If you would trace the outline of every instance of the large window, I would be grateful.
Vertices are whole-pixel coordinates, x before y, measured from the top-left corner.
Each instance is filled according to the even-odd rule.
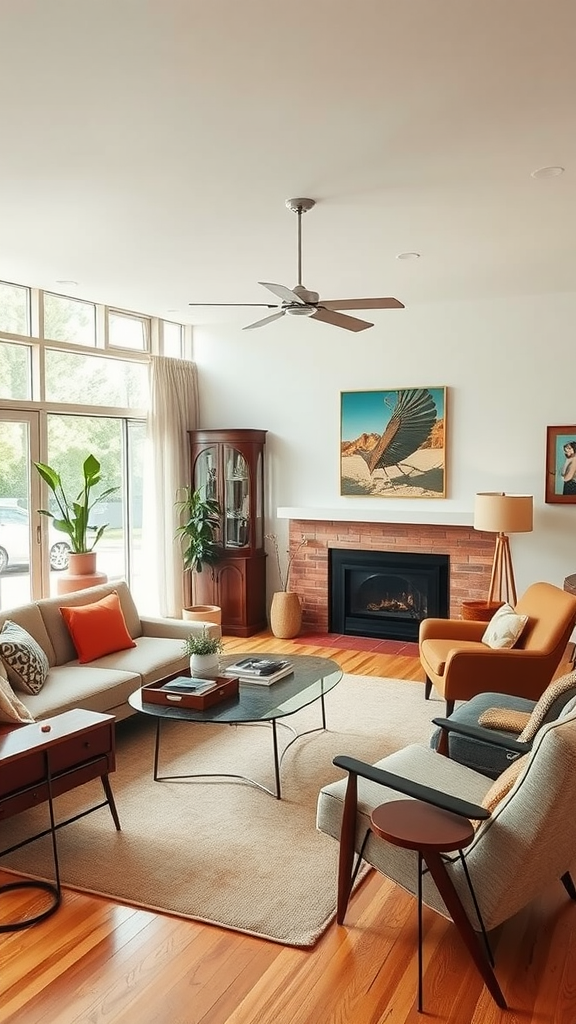
[[[145,409],[148,404],[148,364],[111,359],[105,356],[86,355],[47,348],[45,352],[46,400],[50,402],[68,402],[79,404]]]
[[[56,580],[66,563],[64,550],[66,538],[37,510],[51,497],[44,494],[33,461],[44,462],[58,470],[70,491],[78,488],[83,460],[92,452],[101,463],[103,487],[119,487],[116,495],[95,510],[94,525],[108,524],[98,546],[98,566],[112,580],[126,577],[138,604],[147,604],[143,592],[142,501],[150,352],[181,358],[190,350],[190,329],[176,323],[125,311],[119,311],[91,302],[0,281],[0,546],[0,609],[56,592]]]
[[[30,334],[30,291],[27,287],[0,282],[0,331],[13,334],[26,335]]]
[[[43,293],[44,329],[44,337],[51,340],[74,343],[79,345],[96,346],[96,316],[94,304],[75,299],[48,293]]]

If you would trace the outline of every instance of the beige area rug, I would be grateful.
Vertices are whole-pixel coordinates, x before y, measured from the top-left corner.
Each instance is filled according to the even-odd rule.
[[[336,754],[346,754],[372,762],[413,741],[427,742],[433,730],[431,719],[444,711],[443,701],[425,701],[422,684],[348,674],[326,699],[328,729],[300,739],[288,750],[281,769],[282,801],[242,782],[153,782],[152,769],[155,721],[138,715],[118,726],[117,771],[110,777],[123,830],[117,833],[106,807],[58,831],[62,884],[124,902],[199,920],[293,946],[312,946],[335,915],[338,843],[315,829],[317,793],[323,785],[343,775],[331,763]],[[273,787],[272,739],[270,726],[219,726],[169,722],[163,725],[160,774],[206,771],[237,771]],[[54,877],[49,841],[43,838],[2,859],[2,866],[40,877]],[[99,779],[57,799],[57,815],[60,820],[102,796]],[[46,827],[47,805],[9,820],[10,842]],[[319,702],[288,719],[300,731],[321,725]]]

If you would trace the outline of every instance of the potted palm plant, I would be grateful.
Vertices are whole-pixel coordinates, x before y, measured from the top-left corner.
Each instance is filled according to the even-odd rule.
[[[181,524],[175,533],[181,544],[184,570],[194,574],[200,574],[207,568],[213,572],[213,568],[221,558],[221,548],[217,539],[221,521],[221,510],[219,502],[215,499],[206,497],[202,489],[195,489],[187,485],[178,491],[182,496],[175,504],[175,508],[181,519]],[[221,624],[221,609],[216,605],[194,604],[183,609],[183,618],[211,621]]]
[[[90,577],[90,581],[83,580],[79,586],[88,586],[97,582],[103,582],[107,579],[104,574],[95,572],[96,554],[93,550],[109,524],[104,524],[97,527],[90,523],[90,517],[94,508],[120,489],[116,487],[108,488],[98,494],[94,494],[94,489],[101,481],[101,464],[92,453],[85,460],[82,467],[83,485],[75,498],[69,498],[63,486],[60,474],[54,469],[46,464],[35,462],[34,466],[53,494],[58,511],[54,513],[47,509],[38,509],[39,514],[50,518],[55,529],[67,535],[71,549],[69,560],[68,574],[64,574],[59,578],[58,587],[60,594],[79,587],[73,581],[80,577]]]

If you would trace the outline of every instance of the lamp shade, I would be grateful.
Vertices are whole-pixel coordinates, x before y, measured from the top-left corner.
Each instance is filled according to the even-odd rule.
[[[494,492],[476,493],[474,513],[474,528],[482,531],[508,534],[508,533],[531,532],[533,528],[533,495],[509,494]]]

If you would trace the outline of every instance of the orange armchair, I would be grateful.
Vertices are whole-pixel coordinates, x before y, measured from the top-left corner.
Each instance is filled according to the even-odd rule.
[[[549,583],[541,582],[531,585],[517,603],[515,609],[520,614],[528,614],[528,622],[516,645],[510,649],[493,649],[481,642],[487,623],[464,620],[429,618],[421,621],[419,636],[419,657],[426,676],[425,695],[428,700],[433,685],[446,701],[446,715],[452,714],[455,700],[466,700],[481,692],[498,692],[537,700],[550,682],[562,658],[576,622],[576,597]]]

